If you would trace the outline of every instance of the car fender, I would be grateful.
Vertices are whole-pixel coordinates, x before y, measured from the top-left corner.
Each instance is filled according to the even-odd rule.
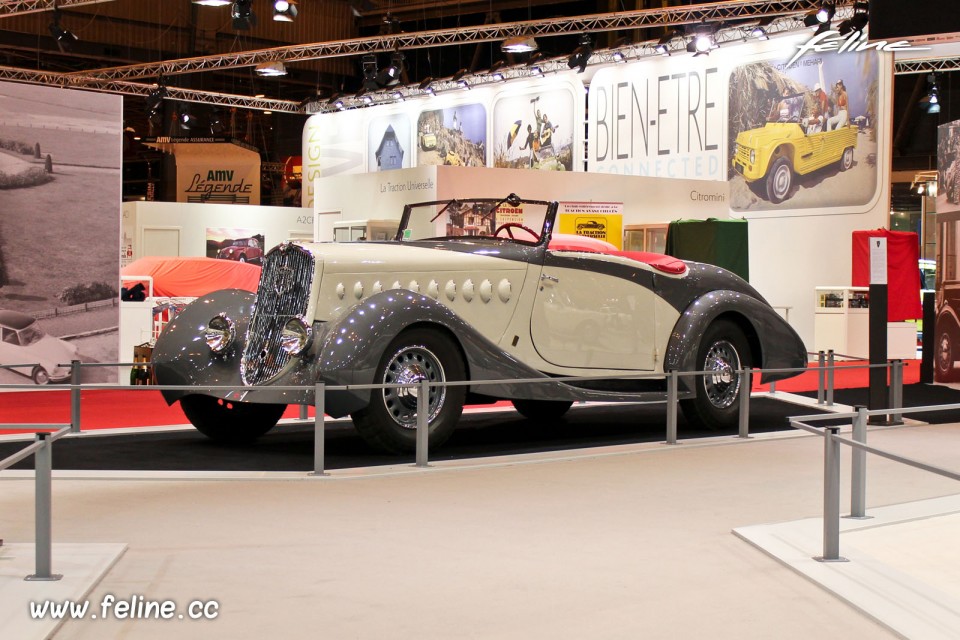
[[[376,369],[391,341],[404,330],[415,326],[432,325],[447,332],[449,336],[458,346],[465,360],[468,379],[487,380],[547,377],[509,354],[446,306],[430,297],[407,290],[395,289],[375,294],[354,306],[337,318],[327,323],[319,350],[318,370],[325,382],[338,385],[373,384]],[[509,385],[485,385],[477,389],[479,393],[510,396]],[[547,398],[555,397],[548,393]]]
[[[807,358],[805,346],[797,333],[772,307],[749,295],[729,290],[716,290],[705,294],[693,301],[682,313],[671,334],[664,360],[664,371],[699,371],[696,359],[700,342],[708,326],[721,316],[728,317],[736,321],[745,329],[752,348],[760,351],[761,382],[765,383],[788,378],[797,373],[767,373],[765,369],[802,368],[806,366]]]
[[[237,392],[201,389],[203,385],[245,387],[241,375],[241,361],[246,335],[256,294],[241,289],[226,289],[212,292],[201,297],[189,305],[168,323],[156,342],[151,359],[158,385],[188,385],[198,387],[196,391],[184,390],[160,390],[169,405],[188,394],[200,392],[217,397],[243,399]],[[209,321],[221,313],[235,323],[236,337],[233,344],[222,354],[213,354],[206,343],[205,332]],[[258,393],[257,402],[293,402],[289,397],[267,397]]]

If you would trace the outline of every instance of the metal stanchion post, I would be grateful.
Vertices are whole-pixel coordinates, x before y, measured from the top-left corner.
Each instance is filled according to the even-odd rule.
[[[741,377],[740,403],[739,408],[739,438],[749,438],[749,410],[752,382],[751,369],[745,368],[739,374]]]
[[[826,406],[833,406],[834,402],[834,383],[835,363],[834,352],[831,348],[827,353],[827,369],[826,376],[827,380],[826,389]]]
[[[891,362],[890,377],[889,404],[891,409],[901,409],[903,405],[903,360],[896,359]],[[895,425],[903,424],[902,414],[895,411],[890,414],[888,424]]]
[[[853,447],[851,463],[851,518],[865,518],[866,457],[866,451]],[[866,431],[867,419],[865,406],[855,406],[857,415],[853,423],[853,441],[865,444],[867,436]]]
[[[677,444],[677,420],[678,398],[678,375],[676,370],[670,370],[668,378],[667,409],[667,425],[666,444]]]
[[[824,366],[825,364],[825,354],[822,350],[818,352],[818,381],[817,404],[824,404],[825,370]]]
[[[71,360],[71,433],[80,433],[81,429],[80,425],[81,409],[81,369],[79,360]]]
[[[299,420],[308,420],[308,409],[307,405],[299,405]]]
[[[769,389],[769,393],[772,395],[776,394],[776,381],[771,381]]]
[[[51,573],[52,565],[52,526],[51,521],[52,499],[51,483],[52,465],[52,443],[46,439],[49,434],[45,433],[36,433],[36,440],[42,444],[35,454],[35,573],[24,578],[30,581],[56,581],[61,579],[62,575]]]
[[[823,533],[823,556],[814,559],[825,562],[835,561],[845,561],[839,554],[839,518],[840,460],[839,450],[840,444],[835,438],[839,432],[839,427],[826,427],[824,435],[824,486]]]
[[[314,433],[314,470],[311,475],[325,475],[325,424],[324,420],[325,410],[325,406],[324,383],[318,383],[315,387],[315,400],[314,404],[315,408]],[[302,414],[306,414],[306,405],[301,406]]]
[[[429,428],[428,424],[429,398],[429,381],[425,379],[420,383],[419,392],[417,396],[416,461],[415,466],[420,467],[428,467]]]

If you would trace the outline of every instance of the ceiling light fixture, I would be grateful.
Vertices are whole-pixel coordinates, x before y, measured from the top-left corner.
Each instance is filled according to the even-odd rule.
[[[275,0],[273,8],[273,21],[291,22],[298,16],[298,10],[296,4],[291,0]]]
[[[404,54],[396,50],[391,56],[391,61],[389,66],[379,71],[376,75],[376,82],[379,87],[389,87],[398,84],[404,68]]]
[[[578,69],[578,73],[583,73],[588,65],[589,60],[593,53],[593,44],[589,34],[581,34],[579,41],[579,45],[573,52],[568,59],[568,67],[571,69]]]
[[[926,96],[920,100],[920,107],[930,114],[936,114],[940,113],[939,90],[936,75],[931,73],[927,76],[928,92]]]
[[[60,23],[61,15],[55,0],[53,7],[53,17],[52,21],[48,26],[49,31],[61,52],[68,52],[72,50],[74,44],[78,41],[78,37],[68,30],[62,27]]]
[[[192,3],[197,5],[204,6],[209,6],[214,7],[225,6],[231,4],[234,0],[192,0]]]
[[[679,34],[674,30],[670,30],[665,35],[660,38],[654,48],[657,53],[664,56],[669,56],[670,54],[669,43]]]
[[[823,0],[819,9],[806,15],[803,21],[805,26],[818,26],[815,35],[818,35],[830,29],[830,23],[835,14],[835,7],[834,2],[827,0]]]
[[[538,50],[538,45],[534,37],[526,34],[519,34],[521,35],[512,36],[504,40],[501,46],[502,51],[508,53],[526,53]]]
[[[868,2],[862,1],[858,1],[854,3],[854,13],[852,17],[843,21],[838,25],[837,29],[841,36],[845,36],[853,32],[862,32],[867,25],[869,20],[869,7]]]
[[[287,75],[287,71],[282,61],[266,61],[258,64],[255,68],[255,72],[258,76],[265,77],[278,77]]]
[[[378,68],[376,55],[372,53],[368,53],[363,56],[361,61],[363,76],[362,86],[364,90],[373,91],[381,88],[377,81],[378,74],[377,70]]]
[[[231,12],[232,21],[234,30],[248,30],[257,25],[257,19],[252,10],[252,0],[234,0]]]

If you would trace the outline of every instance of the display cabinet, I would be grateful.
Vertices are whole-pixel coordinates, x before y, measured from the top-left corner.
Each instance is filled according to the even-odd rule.
[[[820,286],[815,288],[816,296],[814,332],[814,352],[833,350],[838,355],[867,359],[869,355],[869,287]],[[915,359],[917,355],[917,334],[915,322],[887,322],[887,359]]]

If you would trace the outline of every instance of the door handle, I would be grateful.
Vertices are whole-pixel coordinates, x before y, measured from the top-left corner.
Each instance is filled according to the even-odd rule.
[[[540,278],[541,282],[547,281],[555,284],[559,283],[559,278],[545,274],[541,274]]]

